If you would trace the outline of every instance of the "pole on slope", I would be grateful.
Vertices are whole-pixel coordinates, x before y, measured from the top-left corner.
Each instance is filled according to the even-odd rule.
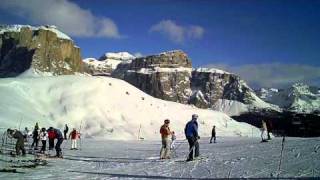
[[[285,135],[283,135],[282,141],[282,145],[281,150],[279,163],[278,168],[277,178],[279,178],[279,176],[281,172],[281,168],[283,156],[283,152],[285,143]]]
[[[82,118],[80,125],[79,133],[79,137],[80,143],[79,142],[80,147],[79,149],[81,152],[82,146],[82,140],[81,136],[82,136],[81,132],[83,120]]]

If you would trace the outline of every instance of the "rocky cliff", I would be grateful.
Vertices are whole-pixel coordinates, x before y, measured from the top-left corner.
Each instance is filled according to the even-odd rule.
[[[153,55],[134,59],[129,63],[123,63],[119,64],[116,70],[112,74],[113,77],[119,78],[124,80],[135,86],[145,92],[155,97],[171,101],[183,103],[188,103],[191,92],[190,88],[191,66],[191,61],[185,53],[179,50],[162,53],[157,55]]]
[[[53,26],[45,26],[37,27],[18,25],[11,26],[0,26],[0,77],[13,77],[18,75],[30,68],[32,68],[37,71],[45,72],[49,72],[55,75],[72,74],[83,71],[83,67],[81,58],[80,49],[74,45],[74,42],[66,35],[59,31]]]

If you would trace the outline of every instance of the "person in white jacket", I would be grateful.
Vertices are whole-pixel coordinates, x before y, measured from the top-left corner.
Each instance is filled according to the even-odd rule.
[[[262,120],[261,131],[261,135],[262,141],[260,142],[267,142],[267,125],[265,120]]]
[[[42,128],[40,134],[40,139],[42,143],[42,147],[40,153],[43,153],[44,154],[46,150],[46,143],[48,136],[47,132],[45,128]]]

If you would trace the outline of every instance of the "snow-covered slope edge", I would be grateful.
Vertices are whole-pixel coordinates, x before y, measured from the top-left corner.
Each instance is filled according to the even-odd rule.
[[[179,137],[183,138],[183,132],[185,124],[190,118],[193,113],[199,114],[200,136],[210,136],[212,125],[217,125],[217,132],[219,136],[258,136],[260,131],[256,128],[245,123],[236,122],[226,115],[222,113],[209,110],[198,109],[194,107],[173,102],[169,102],[151,97],[124,81],[107,77],[58,76],[58,77],[16,78],[12,78],[0,79],[0,93],[1,97],[0,106],[0,123],[2,127],[32,127],[36,121],[41,126],[47,127],[52,126],[62,127],[65,123],[69,124],[70,129],[74,127],[78,128],[82,127],[81,133],[94,137],[103,137],[109,139],[136,139],[140,136],[146,139],[159,139],[159,128],[165,118],[171,119],[171,129],[175,131]]]

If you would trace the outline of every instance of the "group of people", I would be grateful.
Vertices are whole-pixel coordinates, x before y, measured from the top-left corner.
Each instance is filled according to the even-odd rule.
[[[186,125],[184,130],[187,141],[188,139],[189,147],[189,154],[187,160],[187,161],[191,161],[198,157],[199,155],[199,144],[198,139],[200,139],[200,137],[198,133],[198,121],[197,123],[198,116],[197,114],[193,114],[191,119]],[[175,144],[176,136],[174,132],[170,130],[169,123],[170,125],[170,120],[166,119],[160,129],[160,131],[162,142],[162,146],[160,152],[160,159],[170,159],[170,150],[174,149],[175,148]],[[215,126],[213,126],[212,131],[212,135],[210,141],[211,144],[213,139],[215,144],[216,142],[216,133]],[[170,140],[170,135],[171,137],[171,143]]]
[[[53,150],[54,147],[56,151],[56,157],[62,157],[62,153],[61,144],[64,142],[62,141],[67,139],[68,128],[67,124],[65,125],[64,134],[64,136],[62,133],[59,129],[51,127],[50,126],[47,130],[46,128],[41,128],[40,130],[38,123],[36,123],[36,124],[32,132],[33,133],[30,133],[27,127],[25,129],[23,133],[16,129],[8,129],[7,132],[8,136],[12,138],[17,139],[15,148],[16,152],[16,155],[20,155],[22,152],[22,155],[26,155],[26,151],[24,147],[24,142],[28,142],[28,138],[31,137],[33,141],[31,145],[31,149],[38,150],[38,145],[40,140],[41,140],[42,146],[40,152],[44,154],[46,150],[46,145],[47,139],[49,142],[49,150]],[[69,139],[71,139],[72,144],[71,146],[71,150],[76,150],[77,148],[77,139],[80,138],[80,134],[74,127],[73,129],[69,135]],[[55,145],[54,146],[55,139],[57,140]]]

